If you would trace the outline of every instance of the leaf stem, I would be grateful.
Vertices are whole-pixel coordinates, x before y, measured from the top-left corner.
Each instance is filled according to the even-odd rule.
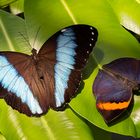
[[[41,121],[43,125],[43,126],[48,133],[48,135],[50,138],[50,140],[56,140],[53,133],[52,132],[52,131],[49,126],[45,118],[43,117],[41,117]]]
[[[73,14],[65,1],[66,0],[60,0],[66,10],[71,18],[74,24],[78,24],[78,23],[75,18]]]

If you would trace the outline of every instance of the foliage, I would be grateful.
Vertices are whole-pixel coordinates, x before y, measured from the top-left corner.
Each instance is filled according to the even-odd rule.
[[[83,72],[84,82],[84,88],[79,89],[79,94],[69,103],[70,107],[63,112],[57,112],[50,110],[48,114],[40,118],[29,118],[13,110],[1,99],[0,106],[0,130],[6,139],[27,139],[34,140],[39,138],[42,139],[78,139],[89,139],[100,139],[95,136],[99,131],[106,135],[101,138],[111,139],[106,131],[113,132],[120,134],[136,137],[140,137],[140,119],[139,114],[140,98],[137,96],[134,97],[135,103],[131,115],[111,126],[107,126],[101,116],[98,112],[95,105],[95,99],[92,92],[92,86],[99,67],[116,59],[122,57],[132,57],[139,58],[140,45],[136,39],[120,25],[122,25],[127,28],[140,35],[140,21],[139,16],[140,4],[138,0],[131,0],[127,1],[119,0],[102,0],[98,1],[94,0],[89,0],[85,2],[84,0],[77,0],[76,2],[71,0],[54,0],[53,2],[50,0],[26,0],[23,7],[23,1],[22,1],[11,4],[10,0],[10,7],[12,14],[0,10],[0,51],[7,50],[23,52],[30,54],[31,49],[30,45],[38,50],[46,40],[57,31],[66,26],[74,24],[88,24],[97,28],[99,33],[99,38],[87,65]],[[17,14],[24,11],[25,20],[17,16]],[[4,4],[0,1],[0,7],[6,5],[9,3]],[[100,130],[94,126],[96,126],[107,131]],[[98,132],[94,131],[95,127]],[[14,9],[20,9],[17,11]]]

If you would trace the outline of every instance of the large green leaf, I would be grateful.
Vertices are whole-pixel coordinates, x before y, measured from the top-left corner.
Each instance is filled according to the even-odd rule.
[[[48,38],[57,31],[61,29],[62,27],[77,23],[84,24],[89,24],[96,27],[98,29],[99,33],[98,48],[94,50],[97,60],[101,58],[101,56],[105,58],[101,60],[101,64],[102,63],[110,62],[111,59],[115,59],[120,57],[127,56],[138,57],[139,55],[139,49],[138,44],[132,36],[128,33],[121,27],[117,18],[109,4],[108,4],[106,0],[99,1],[97,2],[93,0],[89,0],[85,4],[85,0],[78,0],[75,4],[75,2],[70,0],[64,1],[66,0],[61,0],[53,2],[49,0],[46,3],[46,0],[37,1],[37,0],[31,1],[33,0],[27,0],[29,1],[25,1],[25,16],[28,29],[28,33],[32,39],[29,39],[33,42],[37,33],[38,29],[39,31],[37,41],[38,39],[39,44],[36,46],[40,48],[42,44],[42,42],[45,42],[47,38]],[[100,54],[97,53],[100,52]],[[125,50],[125,55],[124,53]]]
[[[68,109],[63,112],[57,112],[50,110],[48,114],[46,116],[39,118],[31,118],[21,114],[16,111],[15,111],[8,106],[7,105],[4,101],[0,101],[0,129],[1,133],[5,136],[6,140],[22,140],[20,139],[31,140],[45,139],[52,140],[62,140],[60,139],[67,140],[83,140],[87,139],[89,140],[93,140],[92,132],[88,126],[80,119],[69,109]]]
[[[130,34],[121,26],[118,18],[110,4],[107,0],[98,1],[94,0],[89,0],[85,2],[84,0],[77,0],[76,2],[71,0],[56,0],[52,2],[51,0],[45,1],[47,0],[39,0],[41,1],[36,0],[32,1],[33,0],[29,0],[25,2],[25,15],[28,31],[29,36],[31,37],[30,41],[34,39],[39,27],[40,27],[40,32],[37,38],[38,42],[38,47],[40,48],[44,41],[47,39],[58,30],[65,26],[78,23],[83,24],[89,24],[96,27],[99,33],[99,38],[96,46],[91,57],[88,65],[84,72],[84,87],[80,94],[76,98],[72,100],[70,104],[73,110],[86,119],[97,126],[108,131],[115,132],[123,135],[140,136],[140,131],[138,131],[139,123],[135,123],[134,119],[133,114],[129,117],[122,121],[110,127],[105,124],[102,118],[96,109],[95,104],[95,99],[92,92],[92,85],[96,75],[98,71],[98,67],[106,63],[108,63],[115,59],[122,57],[134,57],[139,58],[140,46],[134,37]],[[134,107],[134,112],[139,110],[135,108],[140,104],[136,101]],[[91,72],[92,74],[88,77]]]
[[[89,24],[96,27],[99,32],[99,38],[96,47],[91,55],[90,60],[84,72],[84,83],[85,85],[81,92],[70,104],[73,110],[93,124],[99,127],[108,131],[114,132],[126,135],[136,136],[140,137],[140,133],[138,130],[140,125],[139,116],[139,99],[137,96],[135,99],[135,103],[133,111],[131,116],[115,125],[108,127],[104,122],[102,118],[96,109],[95,104],[95,100],[92,94],[92,87],[93,81],[98,71],[97,65],[99,66],[109,62],[117,58],[126,56],[139,58],[140,47],[134,37],[132,36],[120,26],[120,21],[108,1],[104,0],[101,1],[89,0],[85,2],[84,0],[77,0],[76,2],[71,0],[55,0],[52,2],[51,0],[45,1],[47,0],[25,0],[25,15],[26,23],[21,19],[14,16],[8,15],[4,12],[0,11],[0,43],[1,41],[0,48],[2,50],[13,50],[20,51],[24,52],[23,48],[25,47],[28,52],[29,48],[28,39],[29,39],[31,46],[39,49],[44,42],[53,34],[58,30],[59,30],[63,27],[73,24],[81,23],[84,24]],[[39,124],[48,120],[51,119],[54,121],[53,119],[57,119],[56,115],[60,112],[49,111],[55,113],[52,115],[47,114],[43,119],[31,119],[13,111],[10,108],[9,110],[3,101],[1,104],[1,110],[6,112],[1,114],[1,120],[0,122],[4,124],[0,126],[0,130],[7,139],[13,136],[13,139],[20,139],[25,137],[29,139],[48,138],[48,133],[50,136],[50,132],[42,131],[41,133],[42,128]],[[72,116],[76,117],[72,122],[76,124],[77,121],[84,124],[86,126],[79,130],[77,136],[82,135],[79,139],[83,137],[85,140],[88,134],[89,139],[93,139],[90,131],[86,124],[77,118],[69,109],[64,112],[59,114],[65,114],[65,112],[70,111],[71,117],[70,115],[69,119],[73,118]],[[13,117],[16,120],[17,124],[12,124],[9,132],[7,127],[6,120],[10,125]],[[63,128],[63,121],[59,124],[57,121],[56,124],[60,127],[57,129]],[[60,135],[60,139],[63,137],[61,132],[58,132],[56,129],[51,132],[52,135],[56,130]],[[69,139],[69,130],[66,126],[66,133]],[[16,115],[8,120],[7,120],[10,115]],[[73,130],[73,132],[77,130],[76,126]],[[25,26],[26,24],[27,34],[24,26]],[[16,37],[20,37],[20,40],[16,39]],[[47,125],[43,125],[46,126],[52,127],[53,126]],[[34,124],[36,121],[38,125]],[[33,126],[34,130],[31,130]],[[85,130],[86,134],[83,134]],[[21,43],[23,47],[19,44]],[[29,124],[32,126],[30,128]],[[24,116],[23,118],[20,116]]]

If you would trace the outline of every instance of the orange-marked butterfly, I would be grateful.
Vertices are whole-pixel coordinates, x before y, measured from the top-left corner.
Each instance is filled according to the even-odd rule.
[[[98,110],[103,117],[105,121],[107,124],[117,119],[123,112],[127,110],[131,103],[133,103],[133,91],[138,91],[140,87],[140,60],[138,60],[134,58],[122,58],[115,60],[108,64],[103,65],[102,69],[99,69],[99,71],[95,79],[93,86],[93,92],[95,96],[96,100],[96,106]]]

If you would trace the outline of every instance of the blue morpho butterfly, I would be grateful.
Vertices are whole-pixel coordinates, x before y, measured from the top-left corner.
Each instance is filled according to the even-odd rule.
[[[39,116],[46,113],[50,107],[51,109],[57,110],[61,109],[65,103],[69,102],[71,98],[75,95],[76,91],[78,88],[82,77],[81,72],[84,67],[97,39],[98,34],[97,30],[93,27],[86,25],[73,25],[55,33],[52,37],[45,42],[38,53],[34,48],[32,51],[32,55],[25,54],[16,52],[0,52],[0,97],[5,99],[6,102],[14,109],[29,116]]]

